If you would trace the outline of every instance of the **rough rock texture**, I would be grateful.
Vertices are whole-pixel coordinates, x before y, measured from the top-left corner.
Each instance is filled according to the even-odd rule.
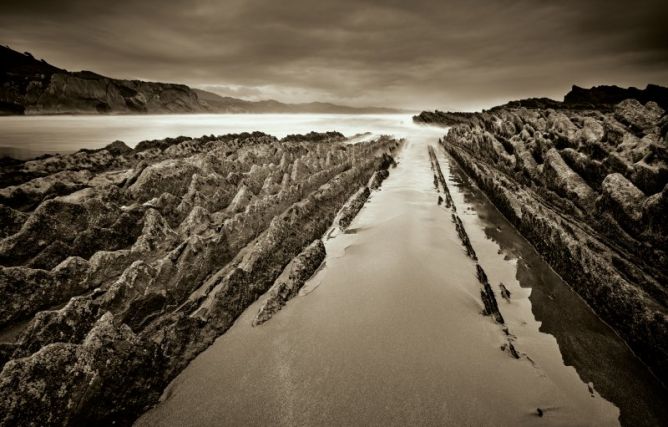
[[[505,216],[528,238],[547,260],[590,305],[593,309],[617,331],[665,383],[668,378],[668,328],[666,284],[668,280],[668,198],[668,139],[665,113],[654,101],[640,102],[632,98],[606,109],[585,110],[557,109],[498,108],[484,113],[464,113],[441,141],[443,147],[477,183]]]
[[[365,186],[359,189],[348,201],[343,208],[340,215],[338,222],[339,226],[344,229],[348,227],[354,218],[364,205],[370,194],[369,188]]]
[[[314,273],[325,259],[326,253],[324,245],[321,239],[317,239],[289,263],[267,293],[268,297],[260,308],[256,317],[253,322],[253,325],[259,325],[267,321],[291,299],[296,295],[305,283]]]
[[[133,150],[117,142],[103,149],[12,163],[2,170],[3,217],[10,218],[0,242],[0,327],[13,328],[28,321],[18,336],[0,345],[0,424],[71,425],[127,424],[157,400],[165,386],[196,356],[229,328],[242,311],[273,286],[283,286],[280,295],[291,294],[322,261],[318,241],[334,221],[344,203],[376,174],[384,176],[401,141],[386,138],[350,145],[330,135],[293,136],[285,141],[260,133],[190,138],[146,141]],[[41,191],[75,175],[77,185],[59,187],[58,191]],[[283,271],[288,277],[277,281]]]

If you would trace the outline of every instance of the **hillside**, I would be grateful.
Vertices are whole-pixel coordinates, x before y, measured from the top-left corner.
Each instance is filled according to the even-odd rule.
[[[21,53],[0,45],[0,115],[78,114],[195,113],[324,113],[367,114],[397,113],[401,111],[385,108],[357,108],[324,103],[285,104],[274,100],[252,101],[222,96],[181,84],[115,79],[89,71],[70,72],[35,58],[29,53]]]
[[[397,109],[377,107],[352,107],[320,102],[300,103],[284,103],[274,100],[249,101],[237,98],[221,96],[214,93],[198,89],[192,89],[198,96],[201,103],[206,104],[206,107],[212,111],[230,113],[316,113],[339,114],[392,114],[404,112]]]

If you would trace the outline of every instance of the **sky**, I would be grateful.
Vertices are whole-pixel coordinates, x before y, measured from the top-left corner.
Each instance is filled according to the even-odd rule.
[[[232,0],[224,1],[202,0],[104,0],[1,0],[0,5],[0,43],[20,51],[28,51],[54,65],[74,71],[85,69],[112,77],[183,83],[225,95],[254,100],[271,98],[286,102],[322,101],[357,106],[384,106],[410,109],[475,110],[526,97],[545,96],[560,100],[573,84],[586,87],[601,84],[643,87],[649,83],[668,85],[668,0],[619,1],[615,0],[477,0],[368,0]]]

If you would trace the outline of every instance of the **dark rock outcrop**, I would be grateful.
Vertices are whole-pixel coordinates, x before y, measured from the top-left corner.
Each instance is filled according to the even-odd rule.
[[[200,112],[208,110],[193,90],[184,85],[113,79],[87,71],[69,72],[33,58],[30,54],[22,54],[0,45],[0,114],[106,113],[126,113],[149,112],[153,113],[174,112]]]
[[[451,211],[451,217],[456,229],[458,236],[464,247],[468,256],[475,262],[476,276],[481,286],[480,291],[481,301],[483,305],[482,315],[493,317],[495,322],[501,326],[504,334],[505,342],[500,349],[508,352],[514,359],[519,359],[520,355],[517,351],[513,343],[514,338],[506,325],[502,314],[498,306],[496,296],[490,284],[486,273],[480,264],[467,232],[462,221],[457,213],[457,209],[454,203],[435,151],[432,146],[428,146],[428,151],[437,191],[445,194],[447,203],[445,207]],[[501,295],[508,300],[510,295],[508,291],[503,284],[500,284],[501,291]],[[439,206],[442,199],[439,196]]]
[[[504,319],[499,309],[496,298],[485,272],[479,264],[476,264],[477,277],[482,286],[480,293],[485,308],[483,313],[493,317],[497,323],[501,324],[505,323]]]
[[[573,111],[594,110],[608,113],[619,107],[614,107],[623,101],[632,100],[639,104],[644,105],[651,102],[662,110],[668,110],[668,88],[656,85],[650,84],[645,89],[629,88],[622,88],[615,86],[598,86],[587,89],[575,86],[566,94],[563,101],[559,101],[547,98],[532,98],[514,101],[492,108],[482,113],[495,113],[513,109],[542,110],[569,110]],[[481,113],[457,112],[424,111],[412,118],[416,123],[433,124],[444,126],[453,126],[461,124],[469,124],[482,125]],[[505,121],[504,126],[511,125]]]
[[[634,99],[643,104],[652,101],[656,102],[664,110],[668,109],[668,88],[652,84],[648,84],[645,89],[638,89],[633,87],[627,88],[621,88],[617,86],[598,86],[587,89],[575,86],[565,96],[564,103],[571,105],[579,105],[588,108],[596,108],[602,106],[611,106],[628,99]]]

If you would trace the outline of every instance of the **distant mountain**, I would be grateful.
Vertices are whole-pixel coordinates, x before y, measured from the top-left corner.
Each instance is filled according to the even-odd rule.
[[[368,114],[398,113],[402,111],[386,108],[357,108],[324,103],[285,104],[274,100],[250,101],[223,96],[179,84],[113,79],[89,71],[71,72],[36,59],[29,52],[21,53],[0,45],[0,115],[72,114],[137,113],[325,113]]]
[[[221,96],[214,93],[198,89],[193,89],[201,102],[206,104],[208,108],[218,112],[237,113],[317,113],[340,114],[389,114],[406,112],[401,110],[388,108],[374,107],[352,107],[320,102],[302,103],[284,103],[274,100],[251,101],[230,97]]]

